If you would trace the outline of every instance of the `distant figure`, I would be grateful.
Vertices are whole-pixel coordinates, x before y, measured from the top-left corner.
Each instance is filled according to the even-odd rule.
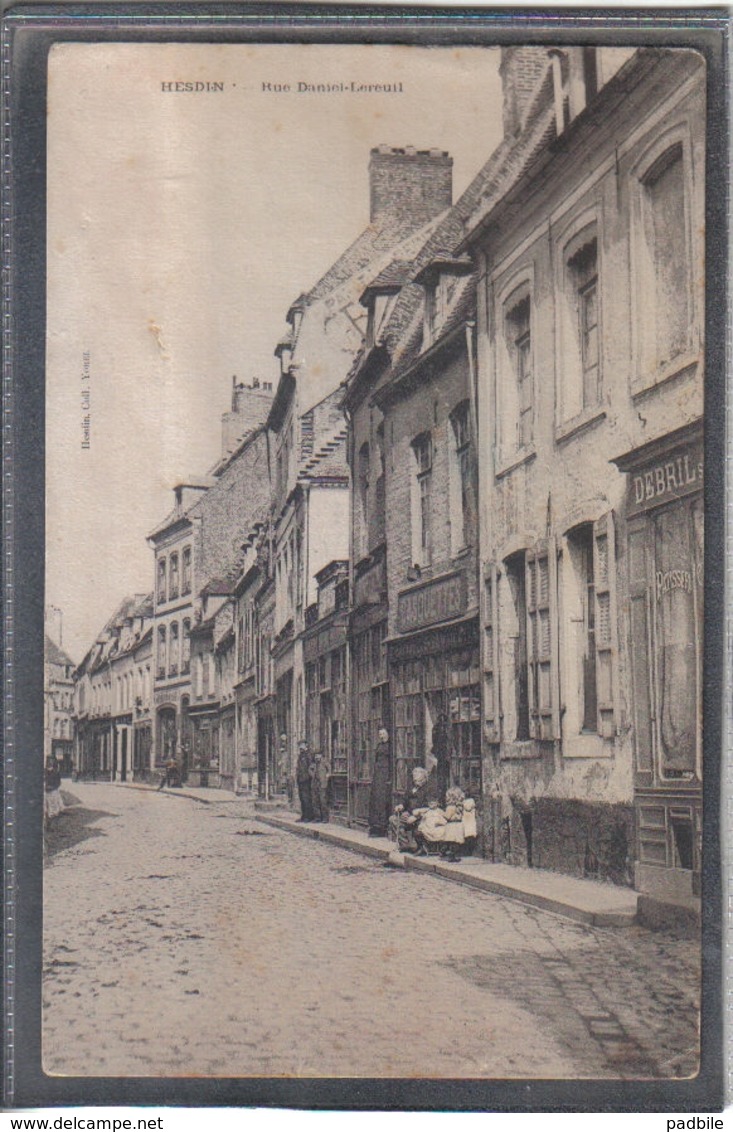
[[[378,742],[376,750],[369,802],[369,837],[387,836],[389,818],[392,809],[391,788],[392,775],[389,742],[389,736],[386,728],[381,727],[378,732]]]
[[[320,752],[316,752],[310,768],[311,776],[311,795],[313,815],[313,820],[317,822],[328,822],[327,792],[328,786],[328,767]]]
[[[298,757],[296,767],[296,779],[300,803],[301,815],[298,821],[303,822],[313,821],[311,762],[307,741],[300,741],[298,749]]]
[[[432,738],[432,754],[436,764],[437,786],[437,796],[441,806],[445,804],[447,791],[450,786],[450,730],[445,712],[440,714],[434,728]]]
[[[179,785],[179,780],[178,767],[175,759],[171,756],[164,765],[164,772],[159,785],[158,790],[162,790],[165,786],[175,786]]]
[[[44,788],[44,816],[47,821],[59,814],[63,808],[63,803],[60,790],[61,782],[60,768],[56,759],[52,757],[47,760],[45,769]]]

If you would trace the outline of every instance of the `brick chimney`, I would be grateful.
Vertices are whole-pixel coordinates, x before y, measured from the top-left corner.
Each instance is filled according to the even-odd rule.
[[[381,145],[371,150],[369,169],[370,197],[370,222],[389,217],[397,219],[414,216],[415,227],[419,227],[452,205],[452,174],[453,160],[447,152],[438,149],[418,150],[412,147],[397,148]]]
[[[224,459],[233,451],[248,432],[264,423],[268,415],[274,396],[273,386],[271,382],[262,382],[257,378],[253,379],[251,385],[239,382],[235,375],[232,379],[232,389],[231,412],[222,414],[222,458]]]
[[[505,137],[512,137],[519,133],[525,124],[527,113],[551,65],[550,55],[545,47],[525,47],[502,47],[501,52],[500,72],[503,90],[503,125]]]

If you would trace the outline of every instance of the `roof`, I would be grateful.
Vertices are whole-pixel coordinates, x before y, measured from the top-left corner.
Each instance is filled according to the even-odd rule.
[[[488,210],[521,176],[555,135],[554,105],[537,99],[521,136],[503,138],[453,207],[435,227],[411,264],[410,280],[402,286],[392,311],[380,333],[381,359],[397,374],[412,365],[423,351],[423,319],[424,287],[415,280],[420,277],[426,283],[431,271],[446,270],[459,275],[468,269],[466,257],[457,254],[469,223],[478,211]],[[464,320],[471,317],[475,291],[474,276],[464,276],[457,286],[456,294],[431,349]],[[360,370],[367,367],[374,351],[364,351],[357,357],[346,384],[346,400],[352,385],[357,400]]]
[[[75,667],[74,663],[65,651],[47,634],[45,634],[44,645],[44,656],[46,663],[62,666],[68,666]]]
[[[413,272],[412,261],[398,259],[393,261],[378,274],[366,287],[359,300],[361,304],[366,306],[372,294],[387,293],[397,290],[410,279]]]

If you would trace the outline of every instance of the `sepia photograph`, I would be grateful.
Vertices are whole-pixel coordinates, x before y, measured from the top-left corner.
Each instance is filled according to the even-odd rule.
[[[705,56],[689,48],[598,44],[521,42],[492,46],[361,43],[59,42],[48,51],[44,735],[42,1064],[50,1077],[682,1081],[700,1071],[703,804],[704,385],[707,74]]]

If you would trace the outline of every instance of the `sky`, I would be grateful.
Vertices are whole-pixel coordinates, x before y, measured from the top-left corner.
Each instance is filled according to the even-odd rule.
[[[368,151],[378,144],[446,149],[454,157],[454,200],[477,172],[501,138],[501,98],[497,49],[365,45],[63,44],[53,47],[49,62],[48,151],[48,293],[46,473],[46,602],[63,610],[63,645],[77,663],[126,594],[152,590],[153,558],[145,536],[171,510],[173,485],[189,476],[204,474],[220,454],[221,414],[230,408],[232,378],[277,380],[276,347],[291,300],[312,286],[369,222]],[[296,84],[353,82],[403,85],[401,94],[298,93]],[[224,83],[222,92],[179,93],[161,88],[171,82]]]

